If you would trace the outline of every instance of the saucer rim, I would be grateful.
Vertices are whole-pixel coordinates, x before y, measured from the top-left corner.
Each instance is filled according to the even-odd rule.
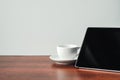
[[[61,59],[57,56],[59,55],[50,55],[49,58],[54,61],[67,61],[65,62],[69,61],[73,61],[77,60],[77,57],[76,57],[72,59]],[[59,59],[56,59],[57,58]]]

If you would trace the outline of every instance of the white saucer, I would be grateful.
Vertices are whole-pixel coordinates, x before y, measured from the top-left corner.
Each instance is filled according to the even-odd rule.
[[[72,64],[76,61],[77,57],[73,59],[61,59],[56,55],[51,55],[49,58],[57,64],[67,65],[68,64]]]

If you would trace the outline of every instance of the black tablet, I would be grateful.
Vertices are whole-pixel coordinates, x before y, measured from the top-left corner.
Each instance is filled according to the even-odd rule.
[[[85,37],[83,41],[82,47],[81,48],[81,52],[80,50],[79,55],[75,65],[75,67],[80,68],[87,68],[92,69],[105,70],[116,71],[120,71],[120,28],[109,28],[95,27],[97,28],[93,27],[89,27],[86,32]]]

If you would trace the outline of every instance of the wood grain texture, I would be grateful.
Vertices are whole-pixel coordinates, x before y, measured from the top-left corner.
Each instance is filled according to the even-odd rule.
[[[67,64],[66,66],[54,64],[55,63],[51,61],[48,56],[0,56],[0,80],[120,80],[120,73],[111,72],[99,71],[90,70],[82,69],[77,69],[73,67],[75,66],[71,65],[68,66]]]

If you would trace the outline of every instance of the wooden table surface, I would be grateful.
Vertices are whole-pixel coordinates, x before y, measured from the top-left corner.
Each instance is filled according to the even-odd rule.
[[[120,80],[120,73],[111,72],[99,71],[88,70],[82,69],[77,69],[73,67],[75,66],[71,65],[58,65],[53,63],[55,62],[52,62],[49,58],[49,56],[0,56],[0,80]]]

